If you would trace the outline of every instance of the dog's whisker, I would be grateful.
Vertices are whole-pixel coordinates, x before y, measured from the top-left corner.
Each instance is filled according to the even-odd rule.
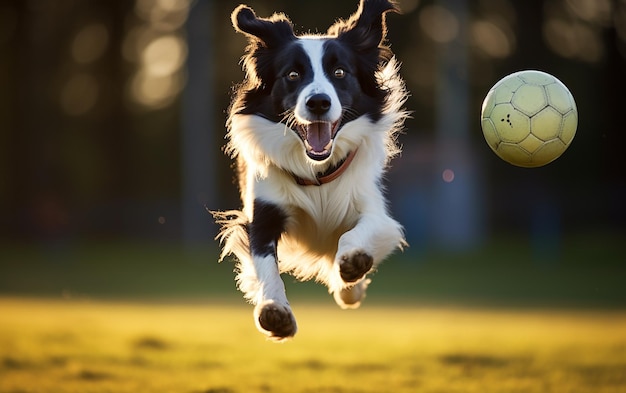
[[[356,109],[347,106],[343,108],[343,112],[342,116],[345,121],[350,121],[355,119],[359,117],[359,113]]]
[[[285,125],[284,130],[284,135],[288,134],[288,129],[293,129],[294,127],[297,123],[293,110],[288,110],[283,113],[283,117],[281,121]]]
[[[243,209],[213,213],[221,229],[217,238],[222,244],[221,258],[231,254],[236,257],[237,286],[255,307],[254,316],[257,329],[278,342],[296,334],[297,325],[284,289],[281,273],[290,274],[301,280],[314,279],[326,285],[340,308],[355,308],[360,305],[370,281],[368,276],[387,255],[406,244],[401,225],[389,215],[380,181],[390,159],[400,152],[394,138],[408,114],[401,108],[407,95],[391,50],[381,46],[381,55],[390,58],[384,70],[372,70],[363,76],[381,95],[363,98],[362,91],[349,83],[341,87],[316,81],[333,76],[342,79],[346,69],[325,63],[329,57],[347,54],[344,66],[357,68],[362,60],[354,53],[360,40],[380,42],[386,39],[385,12],[397,9],[392,0],[360,1],[358,9],[348,20],[338,20],[328,31],[342,32],[343,40],[332,35],[313,38],[298,35],[291,29],[292,24],[284,14],[276,14],[270,19],[258,18],[251,8],[241,5],[234,10],[231,19],[237,31],[246,34],[250,42],[242,59],[247,79],[234,89],[233,105],[229,109],[227,151],[235,160]],[[360,119],[372,108],[378,108],[380,116],[360,122],[359,127],[347,127],[337,136],[342,124]],[[281,74],[272,86],[267,78],[277,71]],[[358,26],[371,26],[365,32]]]

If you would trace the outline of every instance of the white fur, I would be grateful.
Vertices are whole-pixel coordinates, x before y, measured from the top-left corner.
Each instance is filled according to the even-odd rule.
[[[306,124],[310,122],[308,118],[308,112],[306,108],[306,101],[315,94],[324,93],[328,95],[331,99],[331,107],[324,120],[332,122],[339,120],[342,114],[341,104],[332,84],[328,79],[323,69],[322,60],[324,39],[316,36],[301,38],[299,42],[310,60],[313,70],[314,79],[299,95],[294,112],[297,120],[301,123]]]
[[[345,308],[359,306],[370,279],[364,277],[356,283],[344,283],[339,273],[342,258],[359,253],[367,253],[374,258],[374,268],[389,254],[405,244],[401,225],[389,216],[380,182],[390,159],[400,152],[395,137],[408,114],[402,108],[407,96],[394,58],[376,75],[380,83],[389,93],[381,118],[374,123],[365,115],[344,125],[336,137],[331,157],[323,162],[316,162],[307,158],[303,151],[302,142],[294,131],[256,115],[234,114],[229,120],[227,153],[246,161],[247,177],[242,198],[244,205],[242,210],[215,214],[223,227],[219,237],[223,244],[222,258],[231,253],[236,255],[239,261],[237,278],[239,287],[247,299],[256,305],[255,314],[257,325],[261,308],[269,302],[291,311],[279,273],[287,272],[303,280],[314,279],[327,285],[339,305]],[[246,231],[242,224],[252,221],[253,201],[259,198],[281,207],[289,216],[285,231],[282,235],[277,246],[278,268],[272,255],[257,259],[251,255]],[[337,163],[358,147],[358,152],[344,173],[332,182],[319,186],[301,186],[294,181],[293,175],[311,179],[318,173]],[[332,108],[340,108],[331,84],[324,76],[315,79],[302,95],[323,91],[333,99]],[[305,39],[302,44],[312,58],[321,58],[321,39]],[[313,62],[316,74],[321,73],[321,65]]]

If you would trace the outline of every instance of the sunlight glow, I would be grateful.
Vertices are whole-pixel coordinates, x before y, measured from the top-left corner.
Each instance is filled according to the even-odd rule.
[[[512,34],[508,34],[496,24],[490,21],[484,20],[481,20],[471,23],[471,38],[473,45],[477,47],[484,53],[493,58],[505,58],[511,55],[514,50],[514,37]]]
[[[589,62],[597,62],[603,57],[604,51],[601,40],[597,31],[586,25],[579,23],[570,23],[558,18],[549,18],[544,25],[543,34],[546,41],[551,50],[563,57],[570,58],[577,58]]]
[[[185,78],[183,66],[187,58],[187,46],[183,35],[182,28],[189,12],[190,2],[186,0],[137,0],[135,4],[135,14],[142,22],[132,27],[123,42],[122,51],[124,57],[127,61],[138,64],[135,74],[131,79],[127,92],[131,101],[146,109],[158,109],[172,104],[184,86]]]
[[[413,11],[417,8],[419,4],[419,0],[400,0],[398,3],[403,13],[407,14]]]
[[[100,23],[94,23],[86,26],[77,33],[72,43],[71,50],[72,56],[76,62],[83,64],[90,63],[98,59],[103,55],[107,48],[109,40],[109,33],[105,25]]]
[[[141,55],[142,65],[146,72],[154,76],[159,77],[170,75],[178,71],[186,58],[187,51],[185,43],[180,36],[170,34],[155,39],[147,45]]]
[[[620,21],[620,10],[626,6],[626,1],[621,0],[624,6],[620,6],[609,0],[562,0],[564,1],[544,3],[545,17],[543,23],[543,35],[548,47],[555,53],[563,57],[593,63],[602,61],[606,54],[605,35],[606,29],[614,26],[619,37],[622,27]]]
[[[456,38],[459,32],[459,22],[456,16],[449,10],[441,6],[435,5],[424,7],[419,16],[419,23],[424,32],[434,41],[440,43],[447,43]]]
[[[566,0],[566,3],[570,10],[579,18],[586,21],[596,23],[605,26],[609,25],[611,13],[611,5],[610,0]]]
[[[136,102],[144,106],[156,109],[164,107],[172,103],[182,88],[183,84],[182,74],[156,75],[145,72],[139,72],[133,78],[131,84],[131,93]]]
[[[147,46],[156,38],[161,34],[144,24],[133,26],[125,36],[122,45],[122,54],[125,60],[132,63],[136,63],[140,61],[141,55]]]

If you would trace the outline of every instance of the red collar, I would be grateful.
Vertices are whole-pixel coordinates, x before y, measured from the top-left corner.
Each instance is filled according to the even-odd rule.
[[[329,183],[339,177],[348,167],[353,160],[358,150],[358,148],[348,154],[348,156],[344,159],[339,164],[328,169],[326,172],[318,174],[314,180],[306,179],[293,175],[294,179],[296,183],[302,186],[309,186],[311,185],[320,186],[323,184]]]

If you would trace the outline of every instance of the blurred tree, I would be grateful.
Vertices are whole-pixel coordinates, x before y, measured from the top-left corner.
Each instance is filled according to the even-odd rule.
[[[155,0],[30,1],[8,0],[0,4],[0,235],[10,238],[32,239],[98,235],[180,239],[182,232],[183,169],[184,165],[182,140],[184,108],[206,118],[189,122],[202,136],[196,147],[206,146],[207,161],[199,165],[198,177],[214,177],[216,184],[201,203],[212,209],[229,209],[239,204],[230,161],[221,151],[230,89],[244,77],[239,62],[247,41],[231,28],[230,14],[240,0],[205,0],[192,4],[211,4],[211,16],[196,22],[217,37],[205,46],[183,30],[192,2]],[[429,216],[435,197],[433,182],[442,182],[441,157],[434,145],[438,135],[437,118],[466,93],[469,106],[457,120],[469,129],[466,147],[476,150],[485,184],[484,199],[489,224],[495,229],[527,229],[533,225],[528,212],[551,210],[549,205],[535,209],[537,202],[550,201],[561,210],[551,217],[551,227],[572,231],[589,227],[626,229],[626,165],[621,157],[626,138],[619,111],[626,103],[623,93],[626,87],[626,2],[614,0],[556,0],[517,2],[509,0],[482,0],[468,3],[467,40],[468,73],[454,80],[457,89],[443,101],[436,99],[442,81],[437,54],[449,26],[440,18],[457,19],[456,11],[435,0],[399,0],[404,15],[389,15],[389,40],[396,55],[404,64],[402,71],[412,95],[406,106],[415,113],[401,139],[405,153],[393,163],[389,192],[392,200],[402,200],[396,212],[421,237],[430,237],[435,223],[413,212]],[[579,105],[580,121],[577,136],[564,156],[546,167],[531,171],[510,167],[492,154],[482,139],[477,116],[486,91],[503,75],[526,68],[539,68],[554,74],[569,86]],[[299,33],[322,32],[339,17],[348,18],[358,2],[263,0],[252,0],[248,2],[261,17],[279,11],[291,16]],[[190,96],[181,101],[183,86],[202,86],[188,62],[213,75],[213,87],[206,85],[206,102]],[[445,9],[432,12],[437,3]],[[193,56],[202,58],[194,65]]]

